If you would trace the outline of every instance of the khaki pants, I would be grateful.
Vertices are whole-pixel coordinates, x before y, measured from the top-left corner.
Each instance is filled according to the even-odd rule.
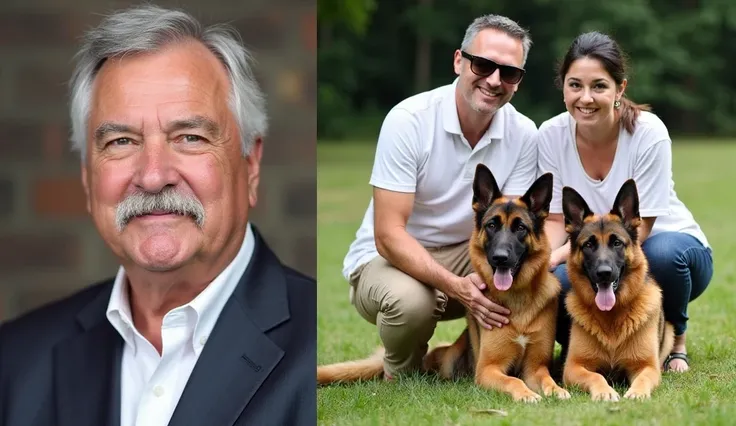
[[[461,318],[465,315],[465,307],[442,292],[420,282],[394,267],[380,255],[358,268],[351,276],[350,283],[354,288],[351,299],[358,312],[364,319],[377,326],[380,338],[385,348],[384,369],[390,376],[415,371],[421,367],[422,359],[428,348],[428,343],[434,332],[437,322]],[[454,245],[427,249],[434,259],[441,265],[458,276],[466,276],[472,272],[468,251],[468,243],[464,242]]]

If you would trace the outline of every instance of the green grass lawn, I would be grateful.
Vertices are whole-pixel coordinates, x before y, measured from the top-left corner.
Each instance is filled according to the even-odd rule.
[[[537,405],[515,404],[507,395],[479,389],[469,380],[453,383],[417,377],[392,383],[373,382],[325,387],[318,389],[318,422],[327,425],[452,425],[497,424],[530,425],[550,424],[569,425],[717,425],[736,424],[736,328],[731,314],[736,308],[736,261],[736,206],[734,202],[736,175],[736,144],[698,143],[675,145],[673,158],[677,193],[691,210],[714,246],[715,274],[709,289],[689,308],[688,350],[691,360],[691,370],[683,375],[664,374],[662,385],[654,391],[652,400],[643,402],[593,403],[587,395],[575,390],[571,400],[545,399]],[[348,301],[348,285],[341,275],[343,258],[361,221],[370,197],[369,179],[374,151],[374,144],[322,145],[318,149],[318,359],[320,364],[365,357],[380,344],[375,327],[362,319]],[[440,340],[453,340],[464,327],[463,320],[440,323],[430,345]],[[507,415],[501,416],[478,412],[490,409],[503,410]]]

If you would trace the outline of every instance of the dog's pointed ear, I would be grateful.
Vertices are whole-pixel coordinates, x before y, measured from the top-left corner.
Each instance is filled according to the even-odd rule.
[[[579,193],[572,188],[565,186],[562,190],[562,205],[566,231],[570,233],[575,230],[579,230],[583,226],[585,218],[594,214],[593,213],[585,201]]]
[[[544,218],[548,215],[552,198],[553,186],[553,177],[552,173],[545,173],[536,179],[535,181],[521,198],[521,199],[529,208],[533,212],[537,218]]]
[[[610,213],[620,217],[625,226],[631,233],[637,229],[641,222],[639,207],[639,200],[637,187],[634,179],[628,179],[621,187],[615,199],[612,209]],[[636,234],[631,235],[636,239]]]
[[[502,194],[492,173],[486,165],[479,163],[476,167],[475,175],[473,185],[473,197],[472,201],[473,209],[477,212],[484,212],[494,201],[502,196]]]

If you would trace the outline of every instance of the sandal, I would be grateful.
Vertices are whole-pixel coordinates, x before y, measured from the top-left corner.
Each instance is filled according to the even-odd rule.
[[[663,371],[666,371],[665,372],[670,370],[669,365],[670,361],[674,359],[679,359],[685,361],[688,365],[689,367],[689,360],[686,353],[674,352],[673,352],[668,355],[663,364]]]

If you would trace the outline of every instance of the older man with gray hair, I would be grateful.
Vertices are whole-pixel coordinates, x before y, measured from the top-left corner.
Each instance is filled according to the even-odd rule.
[[[282,265],[248,218],[257,201],[263,138],[268,127],[263,96],[250,68],[250,56],[230,27],[220,25],[204,28],[185,12],[145,6],[114,13],[86,35],[71,82],[72,140],[81,157],[82,181],[87,197],[87,207],[98,231],[122,264],[116,277],[0,326],[0,422],[3,426],[48,425],[298,425],[316,423],[316,281]]]

